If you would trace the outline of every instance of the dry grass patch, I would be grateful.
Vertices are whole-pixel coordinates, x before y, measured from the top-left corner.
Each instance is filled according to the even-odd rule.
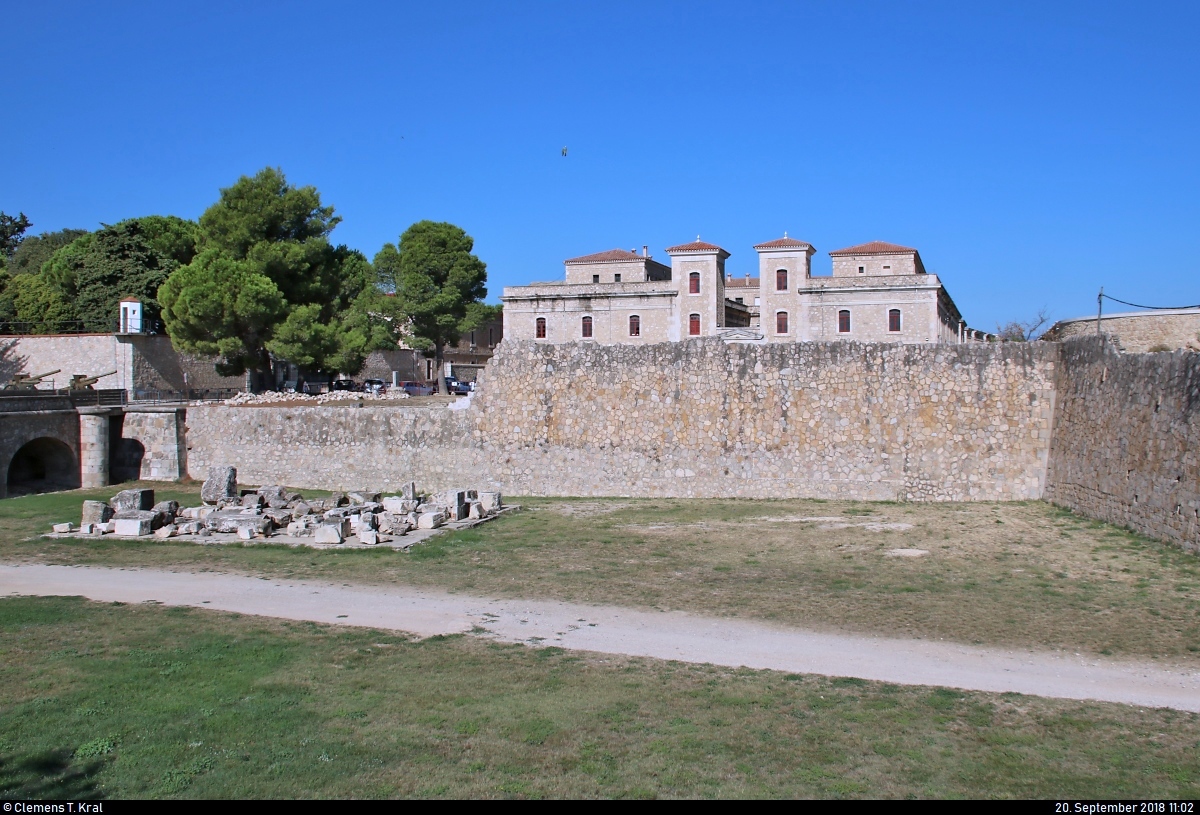
[[[901,504],[823,501],[522,499],[528,510],[469,531],[444,535],[405,554],[388,551],[320,552],[269,547],[205,547],[176,543],[65,542],[28,538],[36,505],[51,495],[0,501],[0,560],[154,566],[381,584],[430,585],[487,596],[513,596],[691,611],[708,615],[752,617],[806,628],[1133,656],[1162,656],[1190,664],[1200,658],[1200,562],[1197,557],[1105,524],[1089,521],[1044,503]],[[71,516],[42,514],[39,525]],[[74,512],[84,493],[67,493]]]

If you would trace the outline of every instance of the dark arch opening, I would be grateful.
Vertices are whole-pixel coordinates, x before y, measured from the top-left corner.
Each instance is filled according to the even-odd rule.
[[[8,469],[7,480],[8,496],[12,496],[80,488],[79,468],[74,454],[68,445],[54,438],[38,438],[22,446],[13,457]]]

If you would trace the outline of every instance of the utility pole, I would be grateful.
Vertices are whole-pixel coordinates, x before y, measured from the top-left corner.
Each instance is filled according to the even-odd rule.
[[[1103,287],[1101,287],[1097,298],[1098,308],[1096,328],[1097,334],[1101,333],[1102,302],[1103,298]]]

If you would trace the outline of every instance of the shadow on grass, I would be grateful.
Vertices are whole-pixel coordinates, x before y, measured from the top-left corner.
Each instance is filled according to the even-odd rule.
[[[104,766],[104,760],[96,760],[79,763],[73,761],[74,750],[63,748],[22,757],[0,756],[0,796],[9,799],[97,800],[105,797],[103,792],[99,789],[96,778]]]

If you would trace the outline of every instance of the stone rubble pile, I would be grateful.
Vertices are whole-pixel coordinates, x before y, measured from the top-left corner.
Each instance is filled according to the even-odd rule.
[[[224,401],[225,405],[232,406],[277,404],[281,402],[307,402],[315,405],[349,401],[380,402],[396,401],[410,398],[409,394],[401,389],[394,389],[382,394],[341,391],[334,391],[317,395],[289,392],[240,393]]]
[[[53,524],[53,532],[92,535],[114,534],[136,536],[152,535],[164,539],[181,536],[209,537],[216,533],[235,534],[242,540],[273,537],[279,530],[291,538],[310,538],[317,544],[357,543],[371,545],[390,542],[414,529],[431,530],[452,522],[482,520],[495,515],[503,509],[501,493],[456,488],[429,496],[418,495],[414,482],[406,484],[400,495],[383,495],[374,491],[336,492],[326,499],[309,499],[274,485],[239,491],[235,467],[213,467],[201,490],[202,506],[182,508],[176,501],[155,502],[153,489],[132,489],[121,491],[108,502],[84,500],[79,528],[69,523]]]

